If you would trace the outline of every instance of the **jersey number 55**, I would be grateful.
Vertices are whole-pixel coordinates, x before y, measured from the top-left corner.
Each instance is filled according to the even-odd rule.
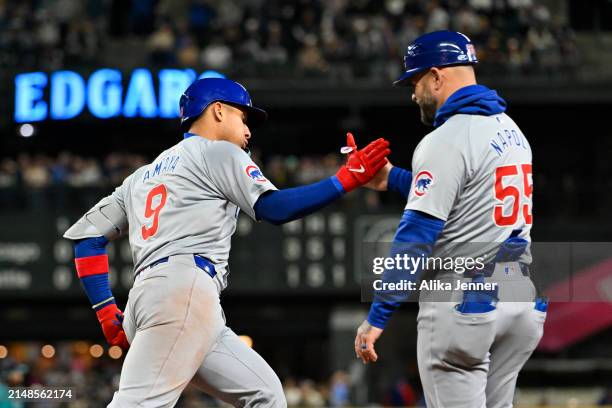
[[[496,225],[505,227],[515,225],[521,211],[525,224],[530,225],[533,221],[532,213],[531,209],[532,203],[533,183],[532,178],[532,164],[527,164],[507,165],[496,168],[495,173],[495,197],[498,203],[495,205],[493,214]],[[515,182],[520,173],[522,176],[522,182],[517,186],[511,182],[504,186],[504,178],[512,177]],[[504,213],[504,204],[508,199],[512,199],[512,205],[510,213]],[[521,205],[521,195],[526,199]]]

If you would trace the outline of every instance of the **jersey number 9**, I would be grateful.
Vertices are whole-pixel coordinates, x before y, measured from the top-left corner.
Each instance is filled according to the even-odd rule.
[[[494,219],[497,226],[514,226],[518,219],[521,208],[525,224],[531,225],[533,220],[531,210],[533,186],[532,180],[530,183],[529,177],[532,173],[532,164],[522,164],[518,165],[509,165],[496,168],[495,175],[495,198],[500,202],[494,206]],[[504,186],[504,178],[518,175],[522,172],[522,182],[520,186],[516,186],[511,184]],[[512,198],[512,209],[510,214],[504,214],[504,201],[509,198]],[[521,205],[521,186],[522,188],[522,195],[526,198],[527,202]]]
[[[164,184],[161,184],[151,189],[147,196],[145,208],[145,218],[154,218],[150,227],[143,225],[141,230],[142,238],[145,240],[155,235],[159,226],[159,215],[166,203],[167,195],[167,190]],[[160,196],[160,198],[157,204],[153,209],[153,203],[156,197]]]

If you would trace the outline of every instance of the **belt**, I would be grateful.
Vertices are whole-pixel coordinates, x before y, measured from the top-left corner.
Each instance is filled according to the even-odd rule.
[[[193,255],[196,266],[205,272],[213,278],[216,276],[216,270],[213,262],[206,258],[196,254]],[[147,266],[138,271],[134,277],[135,279],[144,269],[151,268],[160,264],[165,263],[169,261],[170,257],[164,257],[157,260],[153,262]]]
[[[481,276],[487,277],[491,277],[495,270],[496,263],[484,264],[484,268],[480,269],[474,269],[468,270],[464,272],[463,276],[467,278],[475,278]],[[523,263],[519,263],[520,273],[525,277],[530,277],[529,265]],[[509,266],[505,268],[510,268]]]

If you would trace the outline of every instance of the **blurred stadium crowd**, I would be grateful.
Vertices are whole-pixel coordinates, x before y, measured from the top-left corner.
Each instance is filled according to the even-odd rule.
[[[442,29],[458,30],[472,37],[477,46],[481,74],[526,75],[571,75],[577,67],[579,58],[573,31],[565,22],[536,0],[368,0],[299,0],[244,0],[234,1],[208,0],[86,0],[0,0],[0,68],[36,69],[83,68],[104,65],[130,64],[134,66],[175,66],[221,70],[231,76],[246,77],[324,77],[347,80],[355,78],[393,79],[399,74],[405,45],[422,33]]]
[[[71,208],[84,209],[96,202],[104,191],[110,191],[122,183],[125,178],[142,165],[149,162],[142,154],[126,153],[112,153],[101,159],[89,158],[65,152],[56,156],[20,154],[15,158],[0,158],[0,208],[58,209]],[[292,186],[314,182],[335,173],[340,164],[341,156],[332,154],[324,156],[273,156],[265,161],[264,173],[279,187]],[[252,156],[257,162],[261,163],[257,152],[253,152]]]
[[[152,159],[141,154],[114,152],[102,158],[85,157],[64,151],[56,156],[23,153],[15,157],[0,157],[0,208],[21,209],[76,209],[80,211],[91,206],[105,194],[109,193],[134,171]],[[541,166],[533,181],[538,186],[536,206],[538,213],[550,218],[572,216],[582,219],[606,216],[608,206],[612,203],[607,198],[597,203],[582,200],[597,191],[607,191],[612,189],[612,181],[606,177],[607,171],[595,171],[602,177],[590,177],[590,183],[580,183],[585,175],[575,171],[568,171],[561,174],[554,173],[546,166]],[[262,161],[260,153],[256,150],[251,153],[256,163],[261,163],[265,175],[280,188],[312,183],[334,174],[344,158],[338,154],[293,156],[271,156]],[[364,189],[361,193],[348,195],[349,200],[363,200],[366,209],[377,209],[386,203],[399,204],[397,195],[383,196],[373,191]],[[592,169],[599,169],[606,164],[594,160]],[[558,205],[559,200],[564,202],[563,206]],[[586,212],[585,205],[591,205]]]

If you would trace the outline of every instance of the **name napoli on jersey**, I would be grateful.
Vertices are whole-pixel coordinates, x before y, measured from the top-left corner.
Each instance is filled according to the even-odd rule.
[[[164,157],[157,162],[152,163],[149,167],[145,172],[143,176],[143,182],[149,179],[160,175],[174,172],[180,157],[179,155],[169,155]]]
[[[490,140],[490,146],[495,152],[500,158],[506,150],[510,148],[516,147],[528,150],[527,144],[525,138],[520,132],[515,129],[503,129],[503,131],[496,132],[496,136]]]

